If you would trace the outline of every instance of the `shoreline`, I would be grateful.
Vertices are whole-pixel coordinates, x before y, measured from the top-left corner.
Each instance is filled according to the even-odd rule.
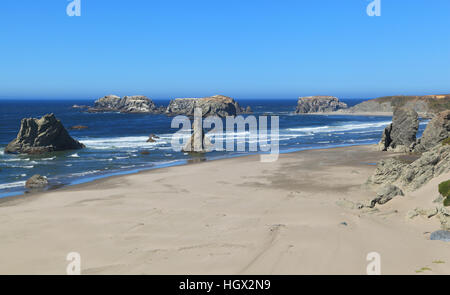
[[[183,166],[191,164],[197,160],[204,162],[223,160],[244,157],[261,155],[263,153],[248,153],[240,155],[242,154],[224,155],[209,159],[204,157],[198,158],[193,158],[186,160],[177,160],[167,163],[164,162],[150,167],[145,167],[127,170],[128,169],[120,170],[114,172],[96,175],[91,177],[76,179],[70,182],[54,185],[50,185],[47,189],[34,191],[28,191],[25,187],[21,190],[17,192],[12,192],[0,193],[0,203],[6,201],[11,198],[16,198],[30,195],[34,195],[49,192],[56,190],[60,190],[64,188],[95,182],[95,181],[117,176],[122,176],[131,175],[143,172],[172,167]],[[344,145],[339,145],[327,147],[307,148],[290,149],[285,151],[280,151],[279,155],[299,152],[303,151],[314,150],[328,149],[343,148],[353,146],[359,146],[374,145],[372,144],[342,144]]]
[[[439,221],[418,218],[411,221],[405,218],[409,209],[432,203],[439,179],[435,179],[418,191],[393,200],[387,204],[370,210],[357,210],[348,205],[375,196],[375,192],[363,184],[376,168],[373,164],[394,154],[378,152],[370,145],[356,146],[294,152],[280,155],[278,162],[261,163],[257,155],[202,162],[197,165],[175,166],[100,179],[92,182],[14,199],[7,202],[0,202],[0,238],[2,242],[0,274],[64,274],[67,265],[66,256],[68,252],[78,252],[82,256],[82,274],[361,274],[365,274],[367,253],[377,251],[382,256],[382,274],[413,274],[422,267],[429,266],[436,275],[450,272],[450,244],[429,240],[429,233],[439,228]],[[433,265],[434,260],[447,261],[443,264]],[[439,178],[450,177],[448,173]]]

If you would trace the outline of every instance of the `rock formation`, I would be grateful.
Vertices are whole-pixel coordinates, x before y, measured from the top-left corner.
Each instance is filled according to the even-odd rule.
[[[41,153],[76,149],[80,149],[85,146],[72,138],[59,120],[55,118],[54,114],[48,114],[39,119],[30,118],[22,119],[20,130],[16,139],[9,143],[5,149],[5,153],[16,153],[37,154]]]
[[[339,110],[348,108],[347,104],[340,102],[338,98],[330,96],[311,96],[309,97],[300,97],[298,100],[297,107],[295,113],[299,114],[312,113],[318,113],[331,112]]]
[[[444,173],[450,172],[450,145],[436,145],[435,147],[422,154],[421,157],[411,163],[407,163],[397,158],[390,158],[383,160],[378,163],[377,168],[373,176],[369,177],[368,184],[373,185],[395,184],[407,191],[413,191],[419,188],[435,177],[436,177]]]
[[[194,121],[192,126],[193,132],[191,136],[186,144],[181,151],[185,152],[189,152],[202,153],[210,151],[212,147],[212,143],[210,141],[208,137],[206,137],[202,125],[202,120],[199,113],[194,117]]]
[[[385,151],[402,152],[408,152],[412,151],[416,142],[416,136],[419,126],[419,120],[417,112],[412,109],[406,108],[398,108],[394,111],[393,122],[384,130],[381,142],[379,144],[379,150]]]
[[[388,202],[394,198],[398,196],[404,196],[404,194],[402,190],[396,186],[391,184],[387,184],[383,186],[377,191],[377,196],[373,199],[371,200],[369,208],[370,207],[371,208],[375,207],[376,203],[382,205]]]
[[[423,117],[430,117],[437,113],[441,112],[447,109],[450,102],[450,95],[429,95],[425,96],[392,96],[382,97],[366,101],[363,102],[344,111],[344,112],[355,113],[381,113],[392,114],[395,108],[402,107],[413,109]]]
[[[424,152],[432,148],[446,139],[450,137],[450,110],[447,110],[436,115],[428,124],[422,136],[418,142],[417,146],[415,147],[415,151],[420,152]]]
[[[248,107],[245,110],[241,108],[237,102],[232,98],[220,95],[214,95],[216,96],[201,98],[179,98],[172,100],[167,108],[165,113],[170,116],[179,115],[193,116],[194,112],[194,109],[198,107],[202,109],[202,116],[206,117],[209,116],[220,116],[218,117],[234,116],[247,113],[252,111]]]
[[[133,113],[151,113],[155,114],[163,112],[163,109],[157,107],[152,100],[144,96],[126,96],[122,98],[114,95],[109,95],[99,99],[94,103],[94,107],[88,109],[88,112],[110,112]]]
[[[25,186],[26,188],[31,189],[36,189],[43,188],[47,187],[49,183],[46,177],[45,176],[37,175],[33,175],[31,178],[26,181]]]

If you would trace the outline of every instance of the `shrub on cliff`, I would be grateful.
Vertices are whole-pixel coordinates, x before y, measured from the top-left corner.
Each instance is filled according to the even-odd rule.
[[[443,182],[440,184],[439,185],[439,191],[441,195],[445,198],[444,201],[444,206],[450,206],[450,180]]]

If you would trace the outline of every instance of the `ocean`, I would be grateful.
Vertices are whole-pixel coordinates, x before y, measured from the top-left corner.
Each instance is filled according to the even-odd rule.
[[[46,176],[53,188],[86,182],[107,176],[130,173],[142,170],[184,164],[199,158],[182,152],[175,152],[171,147],[171,136],[179,130],[170,128],[172,117],[160,115],[107,113],[87,113],[71,107],[75,104],[82,105],[92,105],[94,101],[82,100],[0,100],[0,197],[9,196],[24,193],[24,182],[35,173]],[[254,115],[279,115],[280,140],[279,144],[280,152],[284,153],[308,149],[327,148],[343,146],[371,144],[379,142],[383,130],[391,121],[391,117],[339,115],[293,115],[297,101],[293,99],[252,100],[238,99],[240,106],[251,106]],[[40,117],[48,113],[54,113],[62,122],[73,137],[86,145],[86,149],[39,155],[10,155],[4,153],[4,148],[18,134],[21,119],[28,117]],[[203,160],[209,160],[250,154],[250,152],[216,152],[206,153]],[[350,106],[360,103],[363,99],[341,99]],[[69,130],[70,126],[86,125],[89,129],[79,130]],[[151,133],[160,137],[153,143],[146,142]],[[169,100],[154,100],[157,105],[168,105]],[[422,119],[419,134],[424,131],[427,122]],[[235,134],[236,139],[247,134]]]

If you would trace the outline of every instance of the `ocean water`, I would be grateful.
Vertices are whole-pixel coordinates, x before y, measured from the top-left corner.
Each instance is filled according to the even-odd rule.
[[[173,151],[171,147],[171,135],[179,130],[171,128],[171,117],[160,115],[105,113],[86,113],[71,107],[75,104],[93,104],[93,101],[81,100],[0,100],[0,197],[24,193],[24,182],[35,173],[47,176],[53,187],[85,182],[111,175],[123,174],[142,170],[181,164],[200,159],[185,153]],[[281,153],[301,150],[377,143],[380,139],[383,130],[391,121],[391,117],[332,115],[293,115],[297,101],[293,99],[255,100],[239,100],[241,106],[251,105],[255,115],[279,115],[280,138],[279,145]],[[69,130],[71,136],[85,144],[86,148],[81,150],[61,152],[42,155],[11,155],[3,153],[5,146],[17,136],[21,119],[27,117],[39,117],[48,113],[53,113],[62,121],[66,128],[76,125],[85,125],[90,128],[83,130]],[[244,155],[250,152],[210,152],[203,157],[207,160]],[[155,143],[147,143],[148,136],[153,133],[160,137]],[[343,100],[351,106],[364,101],[359,99]],[[168,100],[155,100],[156,105],[168,105]],[[236,133],[235,138],[244,138],[248,141],[245,133]],[[420,132],[425,128],[427,121],[421,121]],[[148,150],[148,154],[141,153]]]

